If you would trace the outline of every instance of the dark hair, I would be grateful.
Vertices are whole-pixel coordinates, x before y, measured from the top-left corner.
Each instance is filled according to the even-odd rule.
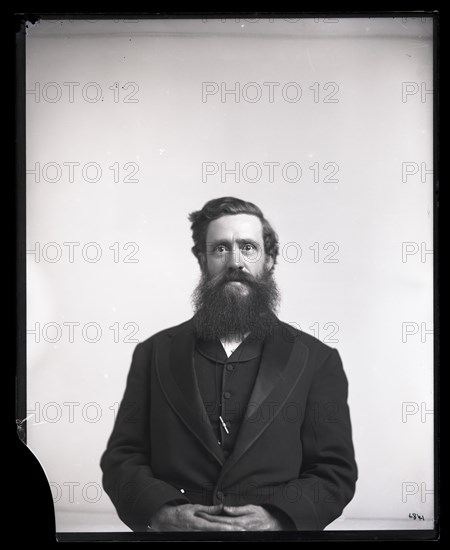
[[[192,212],[189,216],[194,244],[192,251],[198,260],[201,267],[203,267],[202,258],[206,252],[206,236],[209,223],[214,220],[226,215],[247,214],[256,216],[261,220],[263,231],[264,250],[266,254],[272,258],[275,266],[279,250],[278,237],[271,225],[265,218],[262,212],[255,204],[233,197],[221,197],[207,202],[200,211]]]

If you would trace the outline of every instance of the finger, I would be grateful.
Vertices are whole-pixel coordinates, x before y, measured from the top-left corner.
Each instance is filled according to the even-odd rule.
[[[238,507],[230,506],[224,506],[223,509],[223,513],[224,513],[230,516],[242,516],[244,515],[253,514],[254,512],[252,505],[247,505],[243,506],[236,506]]]
[[[195,515],[202,518],[213,522],[215,521],[224,522],[224,521],[229,523],[233,521],[235,519],[234,518],[222,515],[214,514],[209,514],[205,511],[198,511]]]
[[[239,517],[226,516],[222,515],[218,516],[219,515],[209,515],[204,512],[198,512],[197,516],[202,518],[211,523],[215,523],[226,524],[232,526],[238,527],[242,527]]]
[[[190,530],[201,531],[229,531],[242,530],[238,529],[231,524],[218,521],[210,520],[205,519],[199,516],[193,516],[192,520],[190,523]],[[212,518],[217,518],[217,516],[209,516]]]
[[[211,515],[218,515],[222,514],[223,508],[223,504],[218,504],[220,505],[214,505],[208,506],[198,505],[200,506],[196,509],[195,514],[199,513],[197,512],[202,512]]]

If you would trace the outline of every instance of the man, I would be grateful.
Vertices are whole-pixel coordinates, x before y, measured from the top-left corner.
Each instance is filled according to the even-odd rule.
[[[232,197],[224,197],[208,201],[201,210],[190,215],[194,244],[192,250],[201,267],[201,280],[193,295],[195,317],[180,325],[160,332],[136,346],[124,395],[113,431],[102,459],[103,483],[122,520],[133,530],[179,531],[320,530],[340,515],[353,496],[357,477],[347,399],[347,382],[338,353],[316,339],[278,320],[275,313],[280,298],[273,275],[279,249],[276,234],[257,205]]]

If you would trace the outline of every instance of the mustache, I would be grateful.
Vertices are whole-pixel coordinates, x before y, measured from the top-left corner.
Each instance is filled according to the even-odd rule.
[[[254,284],[257,280],[254,276],[250,274],[238,269],[234,269],[220,274],[215,277],[211,278],[210,282],[211,282],[213,286],[220,286],[225,284],[229,282],[238,282],[245,283],[250,285]]]

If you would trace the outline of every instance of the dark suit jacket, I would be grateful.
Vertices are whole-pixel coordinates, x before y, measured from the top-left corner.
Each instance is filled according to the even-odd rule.
[[[125,392],[107,448],[101,460],[104,487],[113,502],[122,521],[135,531],[145,531],[151,516],[160,506],[171,501],[211,504],[224,503],[230,505],[254,504],[274,507],[290,517],[297,530],[320,530],[340,515],[353,496],[357,477],[347,399],[347,381],[338,352],[309,335],[281,322],[274,326],[265,343],[258,376],[232,454],[226,459],[214,435],[199,392],[193,368],[194,337],[191,320],[180,325],[160,332],[138,345],[135,350]]]

